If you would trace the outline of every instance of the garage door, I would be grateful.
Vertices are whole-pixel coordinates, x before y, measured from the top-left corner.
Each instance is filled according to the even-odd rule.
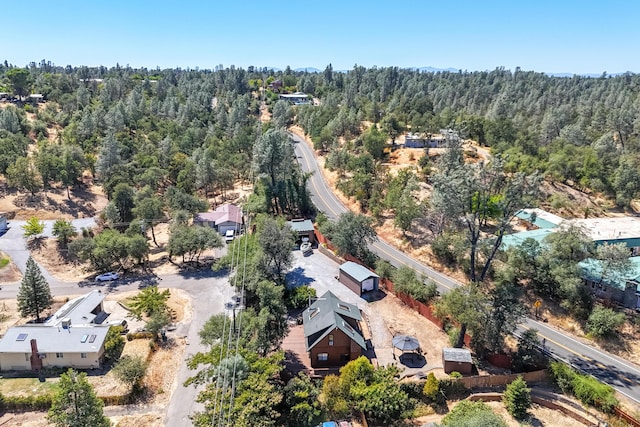
[[[370,291],[374,290],[374,279],[372,278],[371,278],[364,280],[362,283],[362,290],[363,292],[368,291]]]

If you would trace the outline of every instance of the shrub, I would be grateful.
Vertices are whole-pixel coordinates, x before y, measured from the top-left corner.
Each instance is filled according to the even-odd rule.
[[[624,313],[618,313],[612,309],[598,306],[594,308],[587,321],[587,330],[590,335],[596,337],[605,337],[613,335],[617,330],[625,321],[625,317]]]
[[[426,398],[432,401],[435,401],[439,394],[440,385],[438,380],[432,372],[430,372],[427,377],[425,384],[424,383],[423,393]]]
[[[288,299],[287,303],[288,307],[296,309],[302,308],[306,307],[309,303],[310,299],[316,298],[317,294],[315,289],[307,285],[303,285],[289,290],[287,294],[288,294]]]
[[[376,273],[382,278],[387,279],[391,279],[394,273],[395,269],[388,261],[379,258],[376,262],[375,269]]]
[[[461,373],[456,371],[452,371],[449,375],[450,375],[450,377],[455,379],[463,377]]]
[[[140,382],[144,376],[147,368],[145,361],[141,357],[124,356],[116,363],[113,369],[113,373],[119,381],[130,386],[134,386]]]
[[[408,295],[420,302],[427,303],[438,295],[437,286],[432,280],[425,284],[423,279],[419,278],[414,270],[406,266],[402,266],[393,273],[394,291]]]
[[[457,404],[450,413],[445,416],[442,421],[442,426],[461,427],[473,427],[477,426],[490,427],[506,427],[506,423],[499,415],[495,414],[487,404],[477,401],[470,401],[464,400]]]
[[[460,328],[456,327],[451,327],[447,332],[447,333],[449,340],[451,346],[454,347],[457,343],[460,332]]]
[[[105,359],[109,361],[113,361],[117,359],[120,355],[123,349],[125,344],[124,340],[122,336],[123,328],[122,326],[114,326],[110,327],[106,337],[104,347],[105,347],[104,354]]]
[[[564,393],[573,395],[586,405],[590,405],[600,409],[605,412],[609,413],[620,404],[615,397],[615,392],[613,388],[608,385],[602,383],[590,376],[578,373],[570,367],[560,362],[553,362],[550,366],[551,376]]]
[[[528,409],[531,407],[531,401],[530,390],[527,386],[526,382],[520,377],[519,377],[506,386],[506,390],[503,396],[503,402],[508,412],[517,419],[523,419],[527,414]]]

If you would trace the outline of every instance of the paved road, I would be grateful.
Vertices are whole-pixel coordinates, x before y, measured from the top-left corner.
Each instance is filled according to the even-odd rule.
[[[539,337],[545,341],[545,348],[554,356],[565,360],[602,381],[609,384],[622,394],[640,404],[640,368],[633,364],[613,355],[585,344],[544,323],[527,318],[519,328],[519,332],[532,328],[538,330]],[[313,172],[308,184],[312,199],[317,208],[330,218],[335,219],[342,213],[348,210],[335,195],[324,179],[312,149],[304,140],[295,134],[291,134],[295,142],[295,152],[304,172]],[[370,246],[375,253],[395,266],[407,265],[435,281],[442,293],[462,284],[453,279],[418,262],[380,239]]]
[[[202,272],[170,275],[159,278],[150,277],[145,280],[155,280],[160,288],[176,288],[184,290],[190,295],[192,304],[191,318],[178,324],[175,334],[178,339],[186,339],[185,361],[195,353],[208,350],[200,344],[198,332],[211,315],[224,312],[224,303],[230,301],[234,291],[229,284],[227,275],[209,271]],[[201,388],[183,387],[184,381],[195,373],[187,368],[186,363],[176,366],[177,374],[174,384],[175,389],[170,401],[166,408],[165,426],[178,426],[191,425],[189,416],[202,409],[202,405],[196,402],[196,397]],[[121,280],[97,284],[89,281],[75,282],[67,282],[56,279],[40,266],[43,274],[49,283],[53,296],[78,295],[97,288],[110,295],[138,289],[141,282],[138,278]],[[29,253],[23,235],[21,226],[25,221],[11,221],[9,230],[0,239],[0,249],[12,257],[18,268],[24,273]],[[16,299],[19,283],[1,283],[0,299]],[[135,405],[134,409],[129,407],[124,413],[142,413],[155,409],[144,405]],[[95,222],[91,219],[73,220],[76,228],[91,226]],[[107,415],[116,415],[123,412],[123,408],[105,408]],[[53,221],[45,221],[45,235],[49,236]]]

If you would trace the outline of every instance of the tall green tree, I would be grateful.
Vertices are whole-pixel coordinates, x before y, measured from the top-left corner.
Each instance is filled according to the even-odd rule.
[[[295,236],[291,227],[284,222],[271,218],[266,218],[261,228],[258,240],[262,250],[261,262],[260,264],[267,275],[278,283],[283,284],[285,272],[291,267],[293,260],[292,248],[295,241]]]
[[[31,160],[27,157],[21,157],[16,159],[15,163],[13,165],[9,165],[6,172],[8,184],[11,186],[30,193],[33,197],[42,187],[42,180]]]
[[[36,317],[36,321],[40,322],[40,314],[46,309],[51,307],[53,300],[49,286],[42,274],[40,269],[31,256],[27,261],[25,273],[21,282],[17,297],[19,311],[22,317]]]
[[[6,72],[5,76],[9,79],[9,81],[15,94],[19,96],[25,96],[28,92],[28,86],[30,74],[28,69],[22,68],[12,68]]]
[[[159,246],[156,240],[155,232],[154,228],[155,224],[161,221],[165,218],[164,209],[164,204],[161,198],[153,195],[151,196],[142,198],[137,200],[133,209],[134,216],[142,221],[145,226],[151,229],[152,238],[155,245]]]
[[[71,239],[77,235],[77,231],[71,222],[63,219],[59,219],[53,224],[53,228],[52,233],[58,240],[59,245],[64,249],[66,249],[68,244]]]
[[[528,176],[522,173],[509,175],[505,173],[502,160],[495,158],[488,163],[467,164],[460,161],[455,152],[460,146],[450,145],[446,148],[451,151],[448,156],[443,156],[439,165],[439,171],[434,177],[434,194],[432,200],[432,206],[452,222],[454,226],[463,225],[466,230],[470,251],[470,266],[469,277],[472,282],[482,282],[489,271],[493,260],[501,247],[503,237],[511,221],[517,212],[534,201],[538,190],[539,179],[536,175]],[[492,226],[492,235],[487,235],[486,227],[490,222]],[[487,246],[487,250],[481,252],[482,246]]]
[[[79,373],[70,368],[67,372],[62,374],[58,383],[58,389],[53,398],[52,405],[46,418],[57,427],[107,427],[111,426],[111,422],[103,413],[103,403],[97,396],[91,385],[86,378],[86,373]]]
[[[365,262],[371,261],[372,256],[368,246],[377,239],[376,233],[372,226],[372,221],[368,216],[347,212],[340,215],[337,222],[331,228],[331,241],[337,248],[341,255],[348,254],[357,258]]]

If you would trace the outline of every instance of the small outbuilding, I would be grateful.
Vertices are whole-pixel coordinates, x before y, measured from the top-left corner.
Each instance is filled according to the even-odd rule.
[[[379,289],[379,276],[375,273],[367,268],[354,262],[348,261],[341,265],[339,271],[339,281],[360,296],[365,292],[377,290]]]
[[[286,223],[292,228],[292,229],[296,235],[296,240],[299,242],[303,242],[307,241],[313,245],[316,241],[315,235],[315,231],[312,220],[307,219],[294,219]]]
[[[471,353],[468,349],[456,348],[443,348],[442,353],[442,359],[444,370],[444,372],[448,374],[455,371],[464,374],[471,374],[473,367],[473,362],[471,357]]]

